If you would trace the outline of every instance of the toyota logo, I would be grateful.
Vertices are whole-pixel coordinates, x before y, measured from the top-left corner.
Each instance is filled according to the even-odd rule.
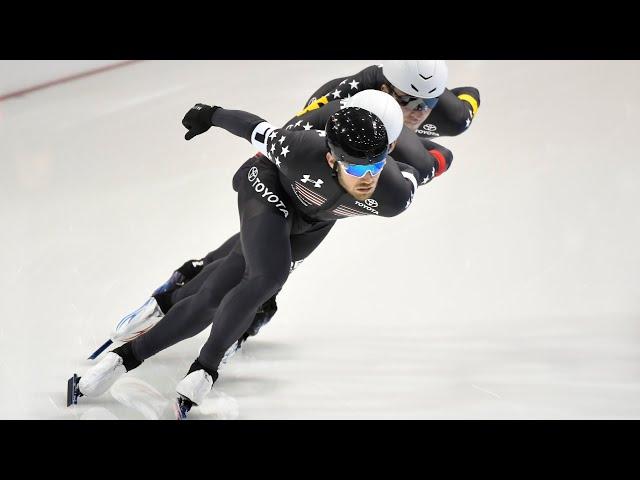
[[[372,199],[366,199],[364,203],[369,206],[372,207],[376,207],[378,206],[378,202],[376,200]]]
[[[425,124],[421,127],[425,130],[430,131],[434,131],[436,130],[436,126],[432,124]]]
[[[255,166],[251,168],[248,174],[248,180],[251,182],[256,179],[258,175],[258,170]]]

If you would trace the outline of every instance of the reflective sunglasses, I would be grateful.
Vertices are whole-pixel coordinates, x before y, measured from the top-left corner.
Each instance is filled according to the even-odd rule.
[[[375,163],[364,165],[348,163],[349,162],[339,161],[342,166],[345,172],[349,175],[359,178],[363,177],[368,171],[373,176],[378,176],[383,169],[386,163],[386,158],[380,161]]]
[[[390,90],[398,102],[402,107],[406,107],[412,110],[423,111],[427,109],[432,109],[438,104],[439,97],[431,98],[422,98],[416,97],[409,95],[399,95],[396,91],[395,87],[391,86]]]

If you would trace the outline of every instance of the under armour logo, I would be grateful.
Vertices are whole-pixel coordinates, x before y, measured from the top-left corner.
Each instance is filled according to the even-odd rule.
[[[304,183],[310,182],[313,183],[315,188],[321,188],[321,186],[324,182],[322,179],[314,180],[309,177],[311,176],[305,174],[301,180]]]

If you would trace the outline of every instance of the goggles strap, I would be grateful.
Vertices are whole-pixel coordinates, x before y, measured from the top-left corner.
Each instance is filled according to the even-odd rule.
[[[332,173],[330,174],[334,177],[337,177],[338,175],[338,162],[337,158],[334,162],[332,169]]]

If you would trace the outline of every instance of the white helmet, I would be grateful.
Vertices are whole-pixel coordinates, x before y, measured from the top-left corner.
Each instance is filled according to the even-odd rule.
[[[386,130],[389,143],[396,141],[400,134],[403,126],[403,115],[402,110],[397,101],[390,95],[379,90],[363,90],[342,102],[344,107],[357,107],[362,108],[376,115],[383,123]]]
[[[422,98],[432,98],[440,96],[444,91],[448,76],[448,69],[444,60],[390,60],[383,63],[383,73],[386,78],[393,86],[409,95]]]

